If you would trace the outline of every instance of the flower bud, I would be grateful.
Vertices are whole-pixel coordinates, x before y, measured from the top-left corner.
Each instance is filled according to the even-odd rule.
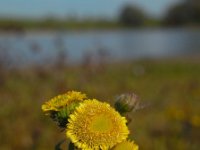
[[[116,98],[115,107],[115,108],[120,114],[124,114],[130,112],[134,109],[137,108],[137,107],[139,104],[138,96],[133,93],[128,93],[130,94],[122,94]]]

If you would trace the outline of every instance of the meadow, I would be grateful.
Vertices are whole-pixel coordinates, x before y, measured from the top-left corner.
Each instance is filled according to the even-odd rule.
[[[0,103],[1,107],[0,112],[0,149],[6,150],[17,149],[39,150],[50,149],[54,149],[54,147],[60,140],[65,139],[65,132],[59,130],[55,123],[43,114],[41,110],[41,104],[53,97],[59,94],[65,93],[69,90],[75,90],[85,92],[91,98],[97,98],[103,101],[107,101],[113,105],[115,96],[132,91],[140,97],[141,104],[147,107],[130,114],[132,121],[129,125],[131,129],[132,137],[141,149],[156,150],[166,150],[170,149],[183,150],[198,150],[200,146],[199,140],[200,136],[200,61],[197,59],[165,59],[163,60],[145,60],[121,62],[110,63],[70,65],[62,66],[41,67],[32,66],[25,68],[8,70],[2,67],[0,70]],[[66,143],[64,143],[61,148],[66,149]]]

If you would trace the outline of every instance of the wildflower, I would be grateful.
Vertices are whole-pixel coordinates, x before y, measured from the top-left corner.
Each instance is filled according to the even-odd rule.
[[[138,150],[139,149],[138,145],[137,145],[132,141],[127,140],[125,141],[124,141],[116,145],[112,150]]]
[[[126,125],[126,121],[125,117],[120,116],[120,114],[108,104],[106,103],[100,102],[95,99],[91,100],[86,100],[77,107],[73,114],[70,115],[67,126],[67,132],[66,134],[71,140],[78,148],[90,150],[94,149],[97,150],[101,149],[103,150],[111,148],[118,143],[119,143],[126,139],[129,133],[129,131]]]
[[[59,95],[53,98],[49,101],[42,105],[42,109],[44,113],[50,116],[54,121],[58,122],[59,127],[61,127],[65,128],[67,123],[68,117],[75,109],[79,104],[81,102],[85,99],[86,99],[86,95],[81,93],[82,92],[70,91],[65,94],[61,95]]]
[[[193,126],[200,127],[200,116],[196,115],[195,115],[191,117],[191,123]]]
[[[70,104],[83,101],[85,98],[86,100],[86,95],[81,93],[82,92],[70,91],[65,94],[61,95],[59,95],[53,98],[49,101],[42,105],[42,109],[43,111],[48,113],[50,111],[58,111],[62,108],[66,106],[69,106]]]
[[[171,117],[173,119],[180,121],[188,120],[187,119],[187,115],[185,111],[179,107],[175,106],[171,106],[168,108],[168,112],[167,112],[170,118]]]

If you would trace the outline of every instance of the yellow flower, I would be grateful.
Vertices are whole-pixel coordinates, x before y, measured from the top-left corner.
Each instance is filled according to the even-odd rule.
[[[193,117],[192,115],[191,122],[191,123],[193,126],[200,127],[200,116],[196,115],[194,115]]]
[[[53,111],[58,111],[62,108],[71,104],[72,103],[76,102],[80,102],[84,100],[85,98],[86,100],[86,94],[82,94],[81,92],[71,91],[70,91],[65,94],[61,95],[59,95],[46,102],[46,103],[42,105],[42,109],[44,112]]]
[[[109,104],[97,101],[98,100],[92,99],[94,100],[86,100],[77,107],[73,114],[71,114],[68,120],[66,136],[70,138],[75,145],[79,148],[87,150],[94,150],[92,149],[98,150],[100,149],[105,150],[111,148],[118,143],[119,143],[126,139],[129,133],[129,131],[126,125],[126,121],[125,117],[120,116],[120,114],[112,108]]]
[[[138,150],[139,149],[138,145],[136,145],[133,141],[129,141],[128,140],[124,141],[116,145],[112,150]]]

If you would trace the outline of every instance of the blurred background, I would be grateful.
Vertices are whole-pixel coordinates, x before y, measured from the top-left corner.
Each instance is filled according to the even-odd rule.
[[[107,101],[113,104],[116,96],[124,93],[133,92],[139,96],[142,104],[147,105],[144,109],[131,113],[132,121],[130,125],[132,137],[141,149],[156,150],[166,150],[170,149],[183,150],[200,150],[200,144],[200,58],[200,0],[89,0],[85,1],[81,0],[28,0],[0,0],[0,6],[0,123],[0,149],[5,150],[32,150],[54,149],[55,144],[65,137],[65,133],[60,131],[56,125],[41,112],[41,104],[53,97],[69,90],[75,90],[85,92],[91,98],[97,98],[103,101]],[[66,143],[61,146],[66,149]]]

